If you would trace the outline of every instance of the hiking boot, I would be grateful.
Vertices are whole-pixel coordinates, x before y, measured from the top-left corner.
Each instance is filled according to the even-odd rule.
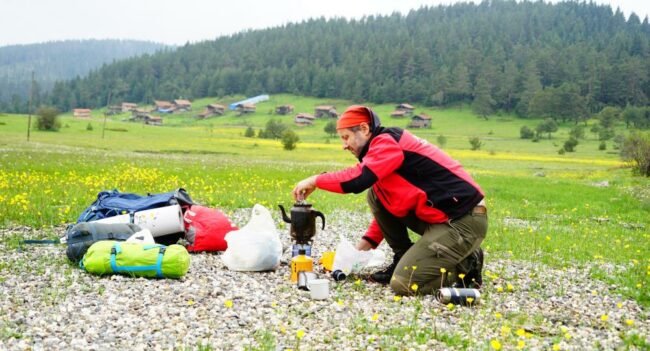
[[[372,273],[369,280],[373,282],[385,285],[389,283],[391,279],[396,267],[399,260],[394,258],[393,262],[389,266],[382,270]]]
[[[469,269],[465,275],[464,279],[457,278],[459,279],[454,283],[452,287],[457,288],[472,288],[479,289],[483,286],[482,277],[482,271],[484,260],[483,250],[480,248],[475,251],[467,258]]]

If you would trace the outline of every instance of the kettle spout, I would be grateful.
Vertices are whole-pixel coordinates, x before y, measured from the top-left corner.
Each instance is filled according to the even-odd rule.
[[[281,210],[282,215],[282,219],[287,223],[291,223],[291,220],[287,215],[283,206],[282,205],[278,205],[278,206]]]

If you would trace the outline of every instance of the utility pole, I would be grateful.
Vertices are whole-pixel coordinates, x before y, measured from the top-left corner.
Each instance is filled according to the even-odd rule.
[[[107,115],[108,114],[106,110],[104,113],[104,119],[102,131],[102,139],[104,139],[105,130]],[[109,91],[107,102],[107,109],[110,108],[110,104],[111,100],[112,91]]]
[[[28,110],[28,119],[27,138],[28,143],[30,139],[31,120],[32,102],[33,98],[34,86],[34,71],[32,71],[32,79],[31,83],[30,96]]]

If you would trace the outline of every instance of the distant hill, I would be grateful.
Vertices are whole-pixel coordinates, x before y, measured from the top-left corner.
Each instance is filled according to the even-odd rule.
[[[172,52],[164,52],[124,60],[105,66],[83,78],[55,84],[47,100],[61,109],[106,106],[108,92],[112,90],[113,102],[126,101],[150,103],[155,99],[195,98],[241,94],[249,95],[285,93],[374,103],[403,102],[440,106],[470,103],[476,113],[486,118],[496,111],[515,111],[522,117],[547,117],[582,120],[605,106],[647,105],[650,97],[650,23],[633,14],[626,18],[621,11],[591,2],[570,1],[553,4],[537,1],[492,0],[480,2],[421,8],[404,15],[370,16],[355,20],[320,18],[263,30],[247,31],[213,40],[183,46]]]
[[[24,45],[15,45],[0,47],[0,102],[10,102],[14,95],[23,99],[29,95],[31,74],[34,70],[40,95],[52,88],[55,81],[72,79],[78,76],[83,76],[93,69],[98,69],[104,64],[121,59],[158,51],[169,47],[162,44],[144,41],[124,40],[70,40]]]

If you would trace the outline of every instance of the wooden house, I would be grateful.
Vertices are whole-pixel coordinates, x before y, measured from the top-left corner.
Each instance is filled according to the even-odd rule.
[[[187,112],[191,111],[191,101],[187,100],[178,99],[173,101],[174,113],[178,113]]]
[[[402,103],[396,106],[396,108],[397,111],[404,111],[405,115],[412,115],[414,111],[415,107],[409,104],[405,103]]]
[[[256,108],[255,104],[249,103],[242,103],[237,105],[236,110],[238,111],[239,115],[255,113],[256,109]]]
[[[130,112],[137,109],[138,107],[139,106],[135,103],[133,103],[123,102],[121,105],[121,111],[124,112]]]
[[[144,109],[140,109],[136,108],[137,109],[131,110],[132,115],[132,119],[134,117],[143,118],[149,115],[149,111],[148,111]]]
[[[91,112],[93,112],[89,109],[73,109],[73,115],[75,118],[86,119],[90,119],[91,117]]]
[[[113,105],[115,106],[108,106],[106,110],[106,115],[114,115],[122,113],[122,109],[121,106],[117,105]]]
[[[411,121],[407,127],[410,128],[430,128],[431,126],[431,117],[424,114],[419,114],[412,117]]]
[[[144,123],[148,125],[161,126],[163,125],[163,118],[158,116],[148,116],[144,119]]]
[[[394,110],[390,115],[391,117],[398,118],[402,118],[406,117],[406,112],[402,110]]]
[[[300,113],[294,117],[294,122],[296,125],[301,126],[312,125],[316,117],[312,115],[305,113]]]
[[[174,106],[171,102],[167,101],[164,101],[154,100],[154,110],[150,112],[169,113],[173,113],[174,111]]]
[[[196,116],[200,119],[204,119],[213,116],[221,116],[225,114],[225,108],[227,108],[223,105],[217,104],[211,104],[207,105],[203,112]]]
[[[338,114],[335,108],[335,106],[331,105],[322,105],[320,106],[316,106],[315,111],[315,117],[318,118],[324,117],[337,118]]]
[[[293,113],[294,109],[294,106],[292,105],[282,105],[276,107],[275,112],[277,114],[284,115],[288,114]]]

